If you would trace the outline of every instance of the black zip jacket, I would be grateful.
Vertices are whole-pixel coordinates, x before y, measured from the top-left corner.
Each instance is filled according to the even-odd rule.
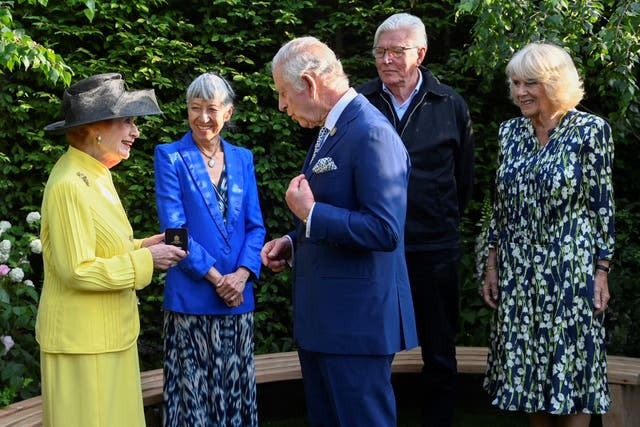
[[[423,79],[421,87],[413,99],[402,120],[398,119],[389,95],[383,91],[381,79],[377,78],[360,86],[357,91],[361,93],[386,116],[395,127],[407,149],[412,163],[408,189],[408,202],[405,232],[405,250],[410,251],[428,251],[460,248],[460,217],[471,197],[474,167],[474,140],[470,116],[467,105],[463,98],[449,86],[443,84],[426,68],[420,67]]]

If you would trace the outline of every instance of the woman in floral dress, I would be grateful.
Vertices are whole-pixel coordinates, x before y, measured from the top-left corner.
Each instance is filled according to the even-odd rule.
[[[490,338],[487,373],[484,386],[494,399],[493,403],[503,410],[527,412],[531,426],[589,426],[591,413],[605,413],[610,405],[605,352],[604,314],[609,298],[607,275],[614,248],[614,208],[612,180],[613,143],[609,126],[602,118],[575,110],[583,95],[582,83],[570,56],[559,47],[546,43],[534,43],[528,45],[514,55],[506,68],[512,100],[521,110],[522,116],[502,123],[499,130],[500,149],[496,183],[496,198],[488,236],[488,254],[481,294],[488,305],[496,310]]]

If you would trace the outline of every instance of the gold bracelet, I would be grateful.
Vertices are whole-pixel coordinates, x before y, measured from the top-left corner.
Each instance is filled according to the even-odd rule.
[[[486,271],[492,271],[496,270],[496,266],[494,265],[486,265]]]

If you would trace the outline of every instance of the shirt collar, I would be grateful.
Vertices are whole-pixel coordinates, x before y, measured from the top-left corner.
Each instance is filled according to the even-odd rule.
[[[421,73],[420,70],[421,69],[417,69],[418,76],[418,80],[416,85],[411,95],[407,100],[411,100],[416,94],[419,91],[423,81],[422,71]],[[391,98],[395,100],[395,97],[388,87],[383,83],[382,84],[382,88],[384,92],[388,93],[391,97]]]
[[[349,90],[343,95],[329,112],[325,121],[324,125],[327,129],[332,130],[335,126],[340,116],[349,103],[358,95],[354,88],[349,88]]]

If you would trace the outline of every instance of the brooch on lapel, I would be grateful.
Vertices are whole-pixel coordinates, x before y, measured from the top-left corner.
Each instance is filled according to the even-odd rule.
[[[319,159],[313,167],[311,171],[315,174],[319,174],[337,170],[338,168],[331,157],[325,157],[320,159]]]
[[[77,172],[77,176],[79,176],[84,182],[87,186],[90,186],[89,181],[86,175],[81,172]]]

